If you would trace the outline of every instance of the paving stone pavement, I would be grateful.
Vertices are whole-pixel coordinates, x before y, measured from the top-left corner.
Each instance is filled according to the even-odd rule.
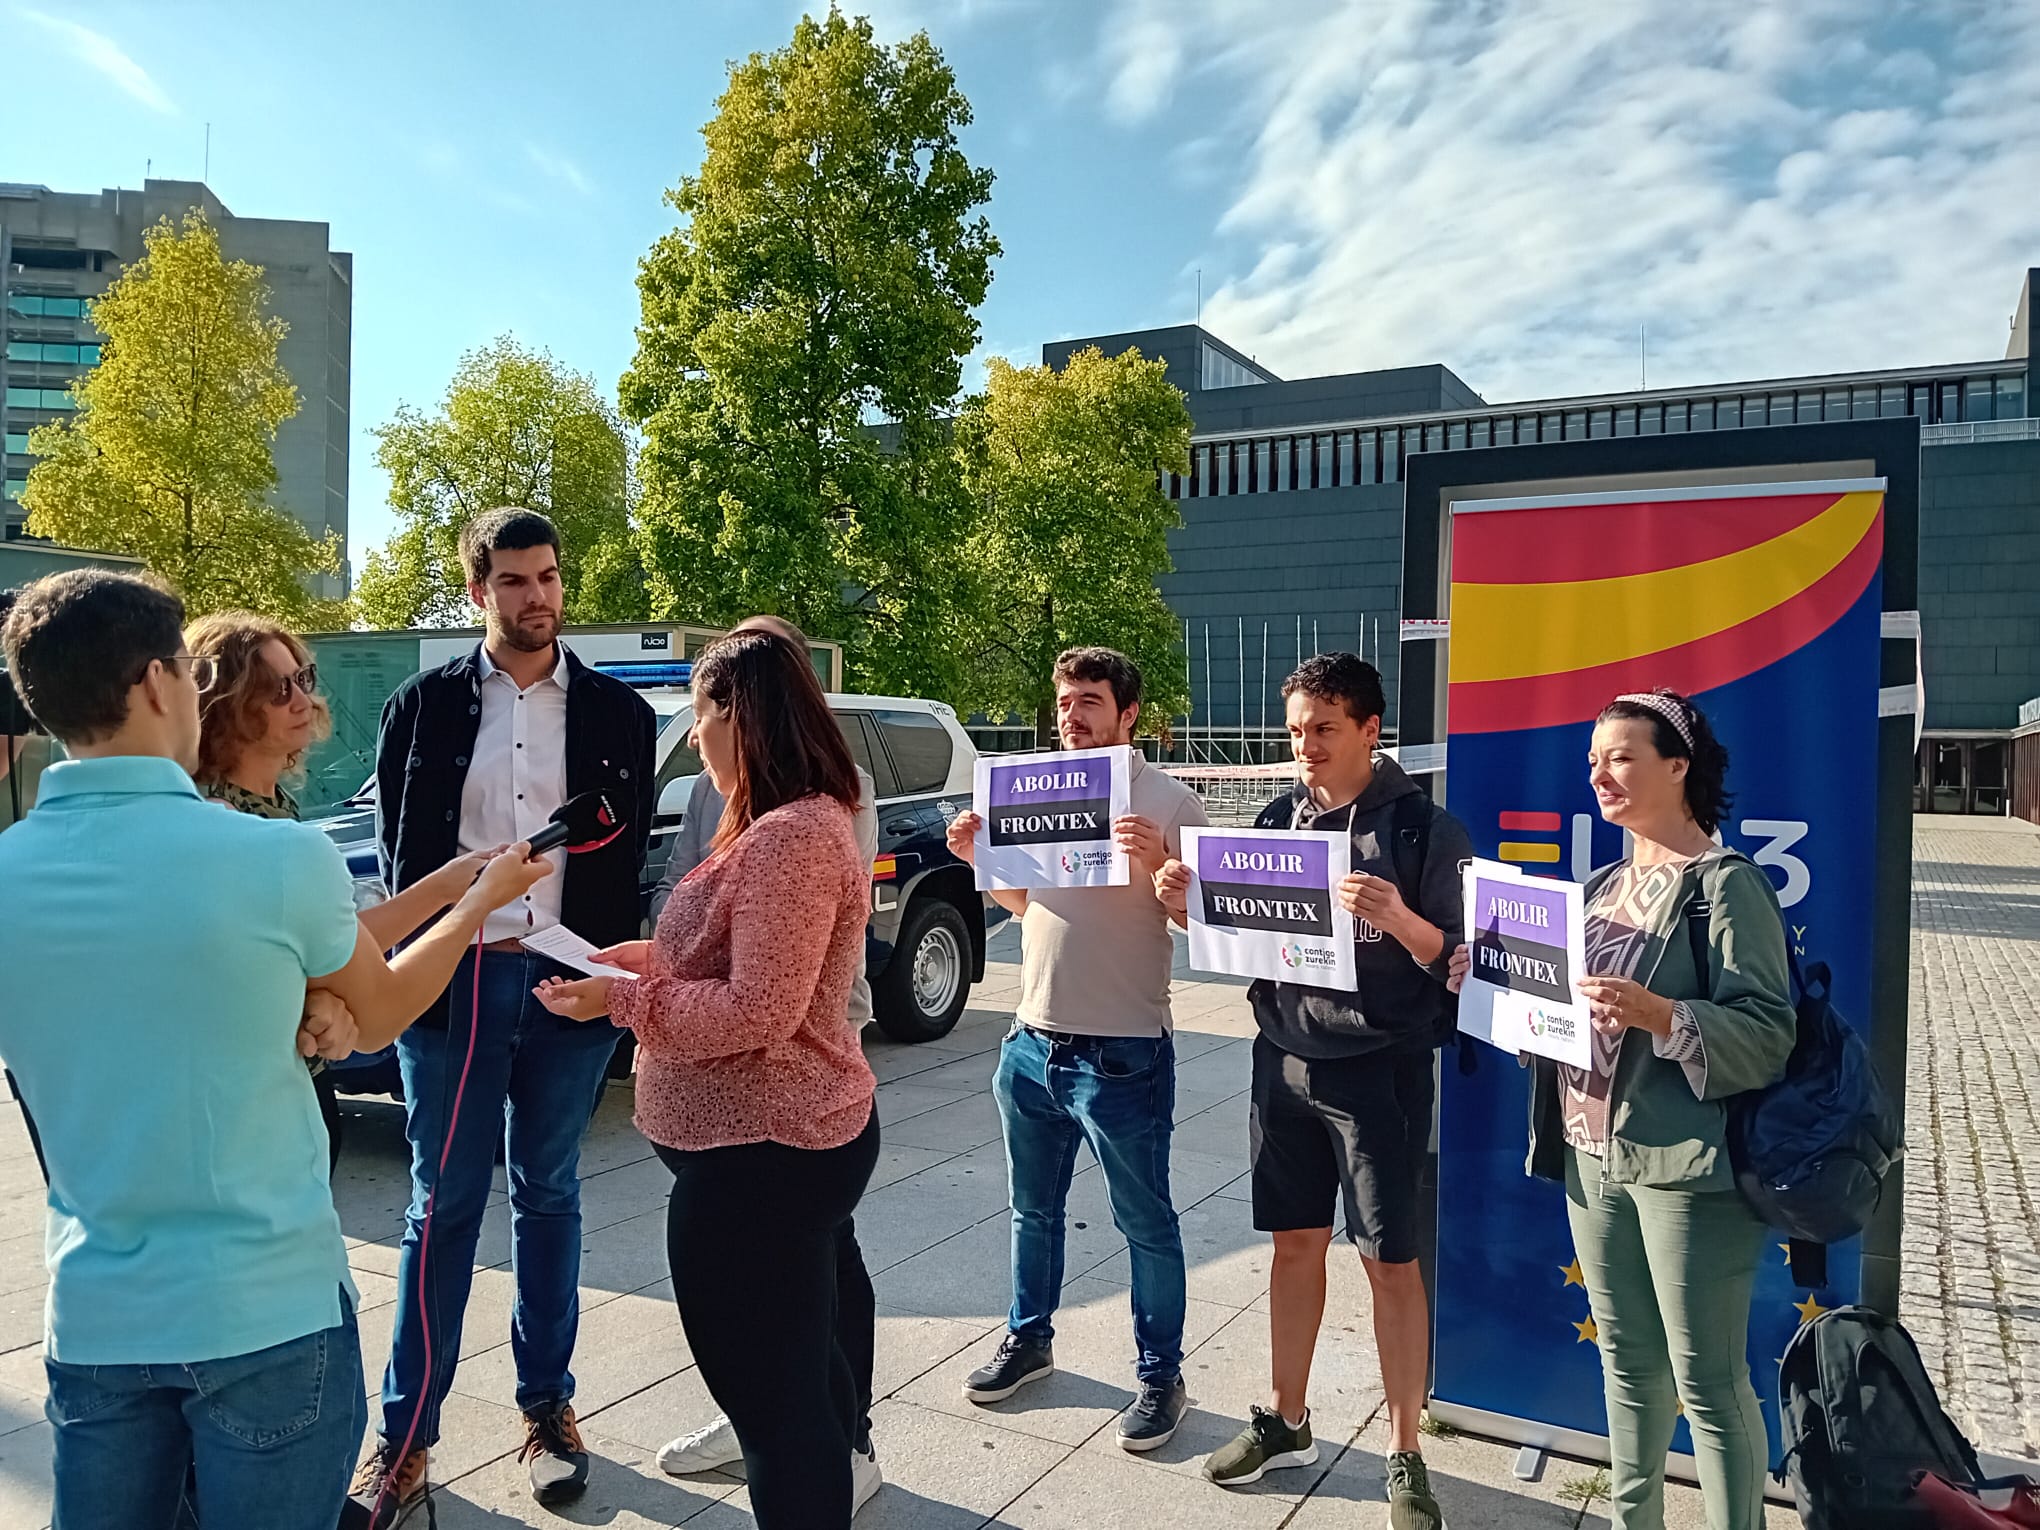
[[[1174,1183],[1190,1265],[1186,1372],[1194,1407],[1175,1441],[1145,1458],[1118,1449],[1110,1425],[1133,1393],[1126,1251],[1088,1155],[1074,1183],[1057,1375],[990,1409],[962,1401],[958,1382],[996,1346],[1008,1297],[1005,1167],[987,1087],[1017,989],[1017,942],[1004,931],[963,1022],[938,1044],[912,1048],[869,1037],[886,1147],[857,1221],[880,1300],[874,1433],[888,1485],[858,1520],[859,1530],[1016,1530],[1158,1524],[1339,1530],[1383,1524],[1384,1421],[1364,1276],[1355,1257],[1338,1249],[1313,1387],[1323,1459],[1231,1494],[1197,1476],[1204,1454],[1232,1436],[1266,1388],[1267,1241],[1250,1228],[1245,1093],[1252,1028],[1239,985],[1177,972],[1179,1091]],[[2040,1381],[2040,1266],[2028,1164],[2040,1164],[2040,1058],[2023,1020],[2040,988],[2040,831],[1922,820],[1917,833],[1914,1064],[1905,1310],[1962,1420],[1995,1450],[2033,1454]],[[510,1400],[508,1211],[501,1178],[486,1220],[458,1376],[433,1466],[439,1524],[447,1530],[578,1524],[730,1530],[753,1523],[737,1476],[666,1479],[652,1461],[657,1447],[713,1412],[674,1314],[663,1261],[665,1173],[632,1126],[626,1085],[606,1097],[584,1149],[584,1258],[577,1403],[596,1466],[589,1496],[562,1515],[533,1505],[513,1454],[521,1436]],[[49,1425],[42,1420],[42,1186],[17,1115],[0,1109],[0,1526],[49,1524]],[[397,1236],[408,1191],[399,1107],[349,1100],[349,1141],[334,1188],[362,1297],[361,1331],[372,1397],[390,1341]],[[1426,1441],[1436,1487],[1454,1529],[1606,1526],[1604,1515],[1576,1500],[1595,1468],[1554,1456],[1533,1483],[1513,1478],[1514,1447],[1461,1435]],[[1666,1494],[1670,1527],[1704,1524],[1698,1492],[1674,1483]],[[1772,1506],[1769,1526],[1797,1524],[1790,1510]]]
[[[1954,1416],[1980,1448],[2012,1456],[2040,1457],[2040,1033],[2040,830],[2018,820],[1921,817],[1915,820],[1906,1186],[1901,1312]]]

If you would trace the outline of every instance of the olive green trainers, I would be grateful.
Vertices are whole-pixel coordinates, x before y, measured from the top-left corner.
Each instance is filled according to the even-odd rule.
[[[1207,1480],[1227,1487],[1244,1486],[1257,1481],[1269,1470],[1315,1464],[1319,1455],[1311,1433],[1308,1410],[1301,1424],[1292,1429],[1277,1411],[1256,1406],[1250,1407],[1250,1422],[1242,1433],[1207,1459],[1202,1471]]]
[[[1390,1454],[1387,1472],[1389,1530],[1445,1530],[1441,1509],[1432,1494],[1427,1467],[1421,1455],[1415,1451]]]

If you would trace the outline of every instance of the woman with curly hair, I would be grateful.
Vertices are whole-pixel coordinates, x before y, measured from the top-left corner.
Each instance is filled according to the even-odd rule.
[[[1612,1461],[1611,1520],[1614,1530],[1662,1530],[1664,1468],[1681,1406],[1689,1423],[1709,1530],[1762,1530],[1767,1440],[1746,1357],[1750,1301],[1767,1231],[1736,1188],[1725,1140],[1729,1099],[1780,1078],[1796,1038],[1784,928],[1773,887],[1764,871],[1714,839],[1728,808],[1728,754],[1700,710],[1686,697],[1664,690],[1620,695],[1600,712],[1588,752],[1589,780],[1604,820],[1628,831],[1629,855],[1586,881],[1585,972],[1578,985],[1592,1019],[1591,1063],[1580,1068],[1534,1058],[1528,1173],[1565,1184],[1570,1225],[1601,1352]],[[1451,960],[1452,988],[1463,983],[1469,954],[1462,945]]]
[[[303,640],[279,623],[249,612],[215,612],[191,625],[185,639],[188,653],[213,660],[214,677],[201,695],[200,758],[194,777],[202,793],[230,808],[264,818],[297,820],[300,807],[284,782],[300,770],[307,750],[331,733],[330,710],[317,692],[317,669]],[[379,947],[387,952],[461,897],[495,851],[461,856],[393,898],[359,912],[360,921]],[[340,1135],[333,1077],[316,1058],[312,1060],[320,1108],[329,1132],[329,1158],[337,1163]],[[339,1003],[323,993],[312,1002]]]

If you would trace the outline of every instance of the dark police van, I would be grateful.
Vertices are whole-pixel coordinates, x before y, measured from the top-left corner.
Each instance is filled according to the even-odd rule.
[[[880,841],[872,873],[866,960],[876,1023],[889,1038],[908,1043],[935,1040],[952,1030],[984,970],[987,919],[996,924],[1006,913],[974,889],[972,870],[946,848],[947,824],[970,805],[976,750],[949,706],[924,699],[832,694],[827,699],[856,761],[874,780]],[[693,716],[685,663],[601,663],[596,666],[638,687],[658,716],[656,813],[641,887],[647,915],[701,762],[688,741]],[[385,897],[375,853],[373,780],[360,794],[316,821],[345,853],[361,906]],[[333,1065],[344,1092],[402,1094],[393,1048]],[[626,1035],[611,1076],[627,1074],[634,1038]]]

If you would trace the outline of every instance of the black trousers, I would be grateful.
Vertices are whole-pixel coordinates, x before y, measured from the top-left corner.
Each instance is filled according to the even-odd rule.
[[[731,1421],[744,1453],[753,1513],[760,1530],[847,1530],[851,1516],[850,1453],[863,1431],[870,1381],[860,1384],[838,1329],[850,1329],[848,1349],[871,1353],[869,1298],[839,1299],[839,1253],[879,1152],[879,1127],[875,1112],[859,1136],[839,1149],[808,1151],[768,1142],[689,1153],[654,1145],[675,1178],[669,1207],[668,1256],[681,1321],[705,1384]],[[850,1283],[869,1292],[868,1278]],[[838,1314],[854,1302],[858,1312]]]

